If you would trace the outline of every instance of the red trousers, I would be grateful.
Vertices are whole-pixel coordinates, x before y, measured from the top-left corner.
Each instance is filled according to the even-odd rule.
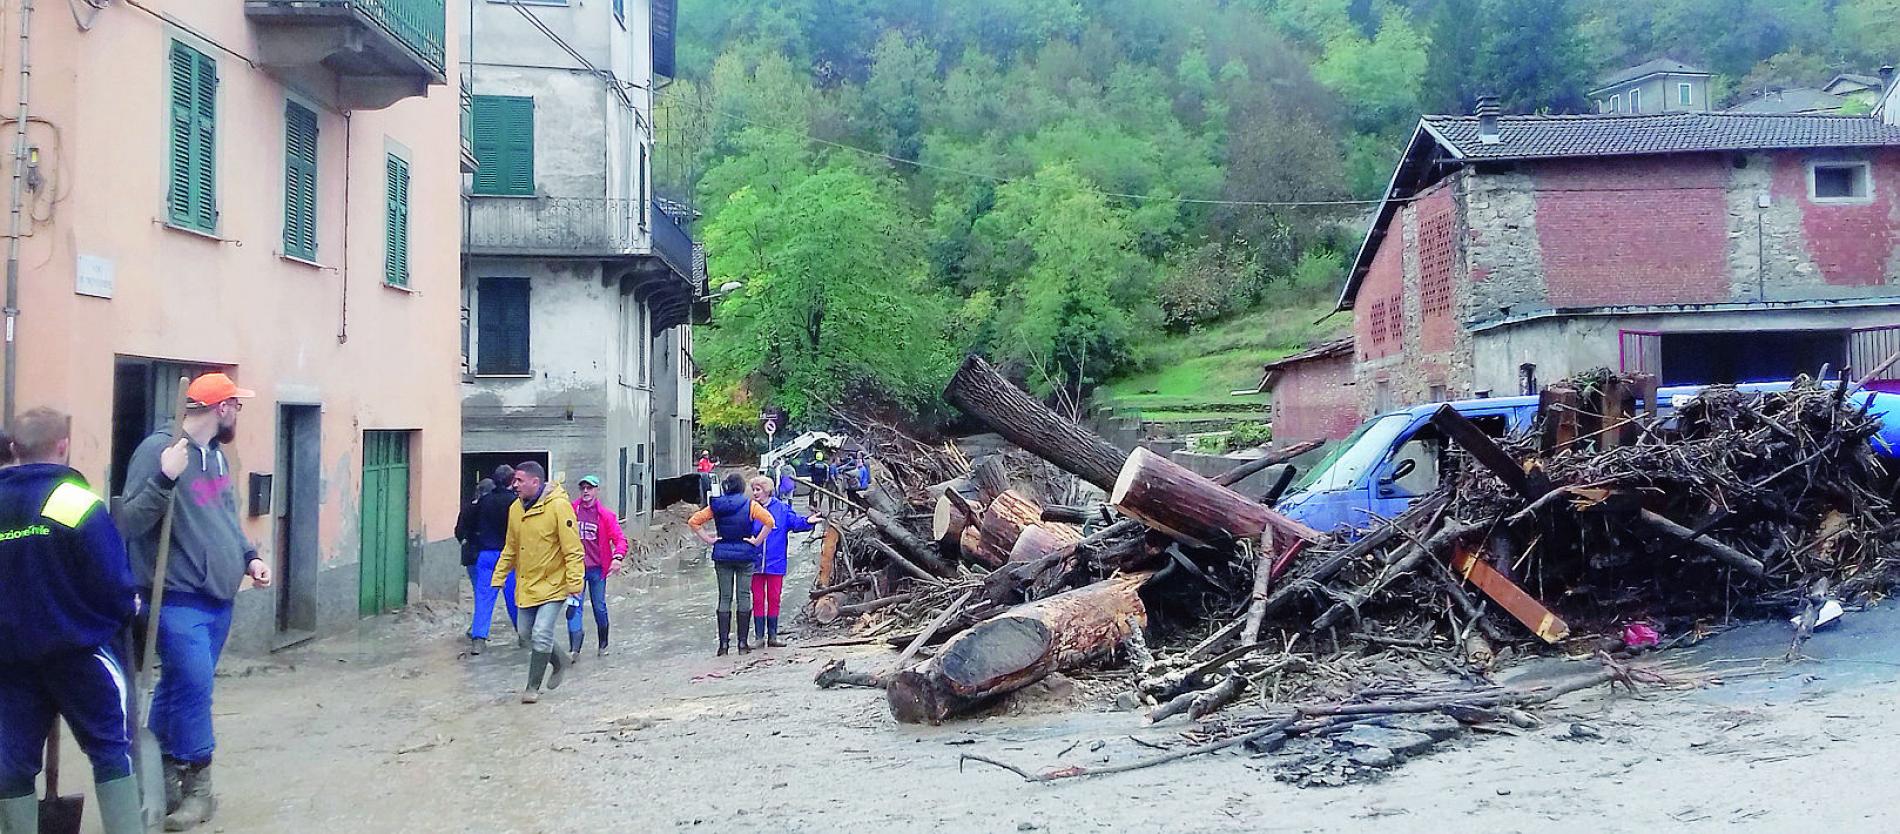
[[[785,576],[755,573],[751,577],[751,587],[753,599],[753,615],[763,617],[780,617],[780,603]]]

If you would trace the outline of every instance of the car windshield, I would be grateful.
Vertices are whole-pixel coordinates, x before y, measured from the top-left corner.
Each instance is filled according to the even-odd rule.
[[[1357,482],[1366,469],[1380,461],[1400,434],[1413,420],[1412,415],[1400,413],[1375,418],[1364,423],[1337,446],[1304,478],[1289,490],[1290,494],[1312,491],[1321,492],[1347,489]]]

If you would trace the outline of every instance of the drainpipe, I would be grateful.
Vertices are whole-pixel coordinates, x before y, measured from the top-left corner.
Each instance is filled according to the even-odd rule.
[[[15,125],[13,170],[10,194],[10,212],[6,270],[4,341],[5,345],[4,372],[4,419],[10,425],[16,410],[16,386],[18,359],[17,331],[20,243],[23,232],[23,213],[25,170],[28,150],[27,127],[29,117],[30,69],[29,55],[30,29],[33,0],[22,0],[20,5],[19,36],[19,94],[17,118]]]
[[[348,340],[348,303],[350,268],[349,252],[351,203],[350,198],[351,184],[355,176],[351,168],[352,113],[343,110],[345,151],[344,164],[345,177],[344,192],[344,211],[342,225],[342,238],[340,272],[340,294],[339,323],[336,337],[338,344],[346,344]]]

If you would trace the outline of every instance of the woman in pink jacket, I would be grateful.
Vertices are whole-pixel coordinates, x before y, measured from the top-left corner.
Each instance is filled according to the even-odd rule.
[[[609,623],[606,595],[606,577],[617,569],[628,551],[628,544],[616,514],[599,500],[600,479],[593,474],[579,480],[579,495],[573,502],[580,537],[585,553],[585,594],[591,604],[597,629],[599,657],[608,655]],[[568,621],[571,653],[578,660],[583,638],[583,629],[578,606],[571,604]]]

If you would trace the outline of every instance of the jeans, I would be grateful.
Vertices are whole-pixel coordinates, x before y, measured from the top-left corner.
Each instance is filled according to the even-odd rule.
[[[148,722],[165,756],[194,765],[209,764],[215,748],[212,713],[214,672],[231,627],[233,603],[195,594],[172,592],[167,595],[158,618],[157,656],[162,669],[153,696]]]
[[[474,608],[471,625],[468,633],[471,638],[487,640],[490,634],[495,603],[498,595],[503,597],[510,621],[519,628],[517,607],[515,597],[515,574],[510,571],[502,588],[496,588],[491,584],[494,570],[500,554],[495,550],[484,550],[479,553],[476,563],[468,568],[474,595]]]
[[[750,578],[753,571],[753,561],[719,561],[715,560],[713,564],[715,569],[717,581],[717,591],[716,610],[722,612],[737,611],[750,611],[753,604]]]
[[[556,652],[556,633],[564,618],[565,597],[536,606],[521,609],[521,627],[529,636],[532,651],[546,654]]]
[[[0,799],[30,795],[40,772],[45,743],[57,717],[64,716],[78,744],[91,761],[95,782],[104,782],[131,774],[131,730],[126,710],[131,682],[114,647],[107,646],[88,651],[83,650],[24,664],[0,665]]]

